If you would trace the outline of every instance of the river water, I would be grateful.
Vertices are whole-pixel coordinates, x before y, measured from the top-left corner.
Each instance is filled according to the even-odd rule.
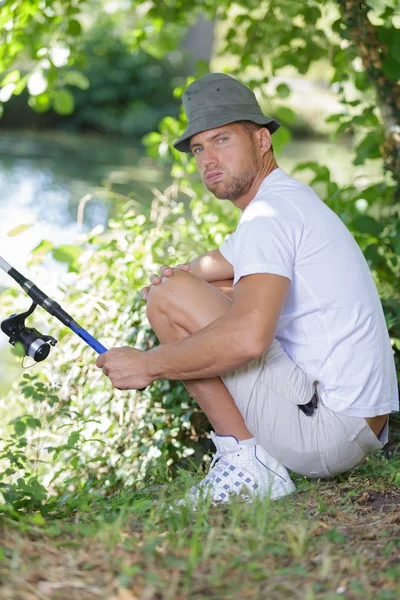
[[[112,203],[104,201],[108,189],[121,194],[133,194],[144,202],[151,198],[151,187],[162,187],[166,174],[152,164],[134,144],[117,139],[61,133],[25,133],[3,132],[0,138],[0,253],[7,261],[7,255],[16,268],[24,268],[29,251],[44,238],[59,244],[71,243],[79,232],[88,230],[99,224],[106,225],[108,216],[113,210]],[[80,200],[87,194],[93,194],[93,199],[85,206],[83,227],[77,226],[77,213]],[[8,233],[21,224],[32,226],[16,237],[9,237]],[[0,285],[7,285],[7,276],[0,272]]]
[[[0,137],[0,255],[28,277],[27,261],[30,251],[44,238],[58,245],[73,244],[78,234],[99,225],[106,226],[107,220],[113,210],[113,204],[105,201],[107,190],[126,195],[132,194],[143,202],[149,201],[152,196],[151,188],[164,189],[169,183],[168,173],[145,157],[139,146],[126,140],[96,135],[86,135],[61,132],[21,132],[3,131]],[[380,177],[379,165],[374,164],[360,167],[352,166],[352,150],[348,143],[334,143],[326,139],[293,140],[285,147],[283,156],[277,158],[280,166],[289,173],[299,161],[318,161],[331,169],[332,178],[342,185],[356,180],[362,184]],[[5,336],[0,333],[0,395],[15,375],[15,360],[11,360]],[[45,289],[50,296],[57,279],[54,275],[54,269],[62,269],[60,265],[49,264],[49,268],[36,283]],[[86,207],[82,224],[77,224],[77,214],[80,201],[88,193],[93,197]],[[25,231],[17,236],[9,237],[9,232],[20,225],[30,225]],[[0,270],[0,288],[8,286],[11,280]],[[0,321],[4,318],[0,295]],[[307,182],[306,173],[298,176]]]

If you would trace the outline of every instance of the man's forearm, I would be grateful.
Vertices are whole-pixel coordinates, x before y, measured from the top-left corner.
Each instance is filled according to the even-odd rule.
[[[264,350],[258,343],[251,343],[251,335],[249,335],[249,325],[245,320],[239,324],[236,318],[224,315],[196,333],[179,341],[159,346],[147,352],[147,369],[152,380],[163,378],[174,380],[185,380],[211,377],[221,375],[240,367],[261,354]]]
[[[196,258],[190,262],[190,272],[194,275],[203,279],[208,282],[223,280],[233,279],[233,267],[224,258],[218,250],[214,250]]]
[[[190,272],[194,275],[201,278],[208,282],[212,282],[213,272],[213,264],[214,262],[211,253],[206,254],[196,258],[190,262]]]

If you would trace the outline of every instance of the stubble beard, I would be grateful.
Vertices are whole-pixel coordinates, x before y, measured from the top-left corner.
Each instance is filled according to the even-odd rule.
[[[249,192],[258,173],[258,162],[253,145],[251,155],[250,164],[238,175],[232,175],[230,171],[226,169],[221,169],[223,172],[225,177],[228,177],[228,181],[220,181],[213,184],[208,184],[205,182],[206,187],[219,199],[226,199],[234,202]]]

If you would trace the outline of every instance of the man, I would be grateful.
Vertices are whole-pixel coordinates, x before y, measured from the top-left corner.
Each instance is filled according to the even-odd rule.
[[[371,452],[381,448],[388,439],[388,414],[399,408],[393,355],[380,301],[369,268],[354,239],[338,217],[318,198],[311,188],[291,178],[278,167],[271,147],[271,136],[281,124],[263,114],[252,91],[227,75],[214,73],[194,81],[184,93],[183,100],[189,126],[173,146],[180,151],[193,153],[204,184],[217,198],[228,199],[243,212],[238,227],[221,247],[176,268],[162,267],[160,276],[151,275],[151,286],[144,288],[148,318],[162,345],[145,353],[131,348],[115,348],[96,360],[117,389],[142,389],[158,378],[181,379],[208,417],[215,431],[211,435],[217,449],[208,476],[189,493],[188,500],[196,504],[199,497],[208,493],[214,503],[227,501],[237,493],[249,501],[255,496],[278,498],[295,490],[286,468],[308,477],[328,477],[352,468]]]

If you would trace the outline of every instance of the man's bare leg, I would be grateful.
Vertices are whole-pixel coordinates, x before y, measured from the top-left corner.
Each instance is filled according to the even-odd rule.
[[[163,278],[162,283],[151,288],[148,297],[147,315],[150,323],[156,334],[162,344],[178,340],[193,334],[224,314],[229,308],[231,300],[217,288],[201,279],[189,273],[176,270],[173,276]],[[244,440],[252,437],[230,393],[219,377],[203,379],[189,380],[183,382],[190,394],[196,401],[209,419],[217,434],[222,435],[233,435],[239,440]]]

